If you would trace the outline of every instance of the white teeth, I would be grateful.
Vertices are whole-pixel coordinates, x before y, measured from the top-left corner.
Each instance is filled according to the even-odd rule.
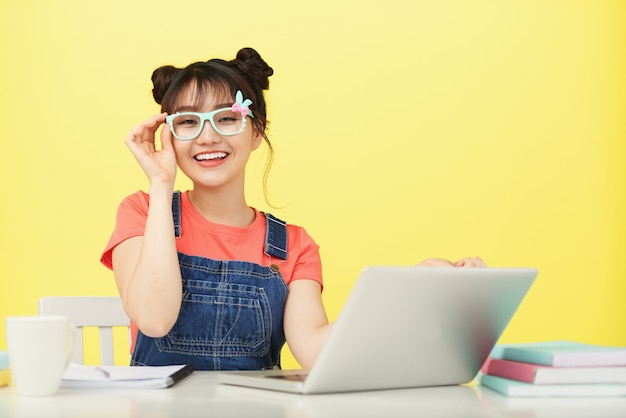
[[[200,161],[205,160],[209,160],[225,158],[228,154],[224,152],[215,152],[213,153],[201,154],[196,156],[195,159]]]

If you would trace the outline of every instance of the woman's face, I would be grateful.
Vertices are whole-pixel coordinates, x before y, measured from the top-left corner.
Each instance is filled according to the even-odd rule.
[[[197,128],[202,130],[196,138],[189,140],[172,139],[178,166],[194,182],[194,187],[215,188],[225,186],[244,187],[245,167],[252,151],[256,150],[260,144],[262,137],[254,128],[253,120],[248,116],[240,116],[242,121],[245,120],[245,125],[242,131],[233,135],[224,135],[215,130],[210,121],[205,121],[203,125]],[[171,114],[179,112],[189,112],[208,113],[218,109],[231,108],[235,102],[234,98],[208,93],[204,101],[198,101],[195,96],[195,88],[188,88],[179,98],[177,106],[172,110]],[[213,118],[218,130],[222,124],[226,125],[232,123],[227,119],[220,119],[223,115],[217,114]]]

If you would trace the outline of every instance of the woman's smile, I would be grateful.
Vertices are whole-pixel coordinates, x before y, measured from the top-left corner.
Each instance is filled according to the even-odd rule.
[[[214,151],[212,152],[204,152],[197,154],[193,157],[201,166],[206,167],[213,167],[219,165],[226,159],[231,155],[227,152],[221,151]]]

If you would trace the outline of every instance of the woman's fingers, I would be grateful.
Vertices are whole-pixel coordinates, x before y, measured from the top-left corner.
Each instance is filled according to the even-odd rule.
[[[440,258],[428,258],[419,263],[418,266],[433,267],[454,267],[453,263],[447,260]]]
[[[437,267],[486,267],[486,263],[479,257],[467,257],[454,262],[454,263],[445,259],[439,258],[429,258],[425,260],[418,264],[418,266]]]
[[[162,149],[164,150],[168,150],[168,151],[173,149],[172,140],[173,142],[171,130],[166,126],[165,125],[161,131],[161,132],[160,136]],[[160,116],[163,116],[164,121],[167,114],[168,113],[164,113]]]
[[[457,261],[454,263],[455,267],[486,267],[486,263],[479,257],[468,257]]]
[[[162,113],[152,117],[133,128],[128,135],[125,142],[152,183],[153,181],[164,182],[173,182],[176,174],[176,160],[172,142],[171,135],[168,129],[161,129],[161,149],[158,150],[155,143],[155,135],[157,130],[165,121],[167,113]]]
[[[154,145],[154,139],[155,133],[161,124],[163,124],[167,115],[166,113],[161,113],[163,114],[156,115],[138,125],[130,131],[126,139],[126,144],[135,143],[142,143],[146,142]]]

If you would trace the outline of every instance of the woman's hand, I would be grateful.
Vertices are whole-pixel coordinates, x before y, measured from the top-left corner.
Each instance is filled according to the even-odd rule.
[[[469,257],[456,261],[454,264],[455,267],[486,267],[486,263],[479,257]]]
[[[157,151],[155,143],[155,134],[158,129],[165,121],[167,113],[156,115],[132,129],[126,138],[126,144],[148,177],[151,184],[158,183],[169,183],[173,186],[176,175],[176,157],[173,149],[171,132],[167,129],[162,129],[160,137],[161,141],[161,149]]]
[[[453,263],[453,262],[440,258],[430,258],[425,260],[418,264],[418,266],[435,267],[487,267],[483,260],[479,257],[468,257],[457,261]]]
[[[420,264],[419,262],[418,266],[433,267],[455,267],[455,264],[450,261],[440,258],[430,258],[423,260]]]

